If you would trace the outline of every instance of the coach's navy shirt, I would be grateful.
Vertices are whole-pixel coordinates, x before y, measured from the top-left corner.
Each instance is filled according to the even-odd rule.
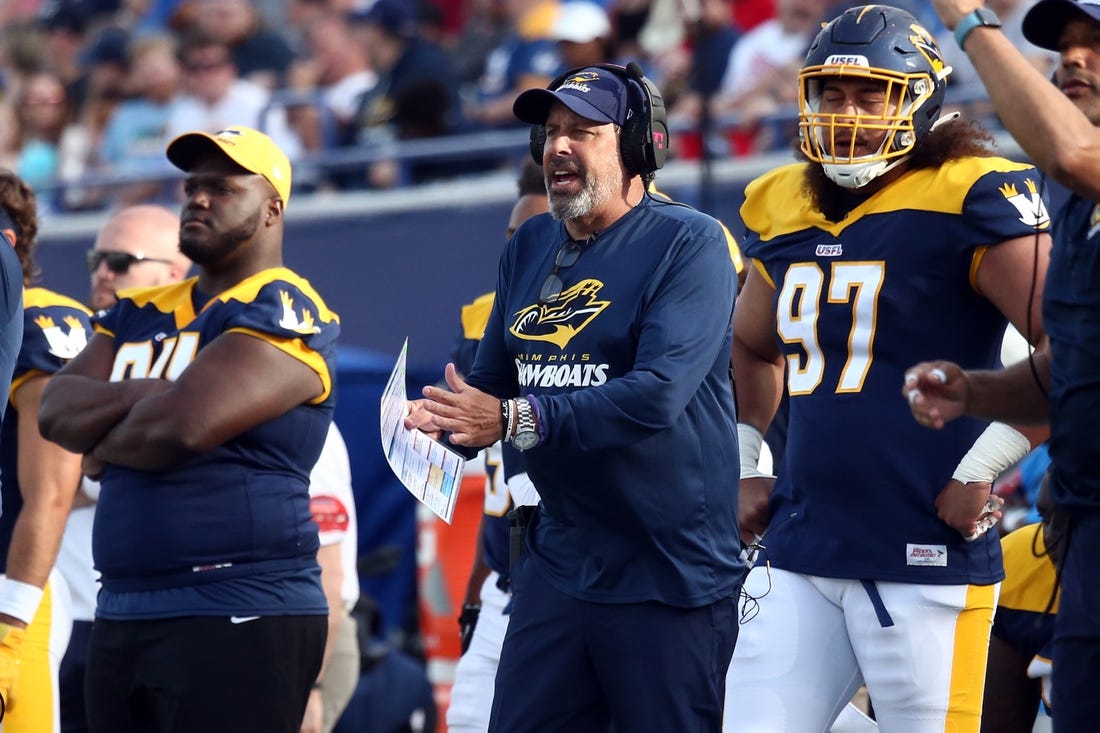
[[[1054,227],[1052,253],[1044,292],[1043,319],[1052,349],[1050,401],[1051,421],[1050,454],[1054,466],[1053,499],[1058,506],[1076,509],[1100,510],[1100,204],[1073,195],[1057,220],[1060,224]]]
[[[570,238],[563,224],[544,214],[522,224],[502,255],[495,306],[468,382],[497,396],[535,395],[545,436],[541,444],[526,453],[528,473],[542,497],[538,519],[527,540],[534,568],[558,590],[583,600],[616,603],[655,601],[683,607],[701,606],[732,595],[744,575],[737,526],[738,453],[735,416],[728,375],[736,278],[723,231],[715,220],[688,207],[653,201],[648,197],[616,223],[588,240],[575,264],[558,271],[563,283],[561,295],[548,305],[537,301],[560,245]]]

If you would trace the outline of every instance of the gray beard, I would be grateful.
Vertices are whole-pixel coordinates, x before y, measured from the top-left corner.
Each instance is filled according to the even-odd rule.
[[[586,188],[576,195],[564,200],[551,196],[549,203],[549,210],[552,217],[558,220],[570,220],[583,217],[592,211],[596,203],[593,199],[593,192]]]
[[[585,175],[584,184],[580,192],[572,196],[554,195],[549,195],[549,212],[554,219],[565,221],[587,217],[595,210],[611,199],[621,182],[612,181],[610,177],[606,177],[601,181],[597,181],[595,177]]]

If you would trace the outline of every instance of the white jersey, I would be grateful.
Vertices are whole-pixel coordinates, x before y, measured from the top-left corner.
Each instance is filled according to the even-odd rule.
[[[358,601],[360,590],[357,569],[358,547],[357,522],[351,479],[351,468],[346,444],[334,422],[330,428],[320,456],[310,475],[310,507],[314,520],[318,524],[320,545],[325,546],[341,543],[341,559],[343,571],[343,581],[341,595],[345,608],[350,611]]]
[[[72,509],[68,519],[55,565],[68,586],[72,601],[72,617],[74,621],[93,621],[99,587],[99,574],[94,567],[92,553],[92,528],[95,516],[96,504]],[[98,497],[99,484],[84,476],[80,491],[93,499]]]

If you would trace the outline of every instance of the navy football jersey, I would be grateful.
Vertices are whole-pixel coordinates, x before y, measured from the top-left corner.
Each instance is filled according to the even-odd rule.
[[[317,529],[310,515],[308,490],[309,474],[322,449],[334,408],[333,379],[338,320],[308,283],[289,269],[263,270],[195,308],[197,277],[169,286],[119,292],[119,304],[94,319],[95,329],[113,339],[116,355],[110,380],[153,378],[175,380],[199,351],[226,332],[245,333],[265,341],[315,370],[324,387],[322,395],[173,468],[155,473],[109,464],[103,475],[93,538],[94,558],[104,580],[96,616],[118,619],[150,618],[189,615],[286,615],[327,612],[315,558],[318,547]]]
[[[540,510],[526,536],[531,567],[561,592],[593,602],[629,603],[652,600],[683,607],[702,606],[732,595],[744,574],[737,531],[736,428],[728,371],[736,277],[724,235],[717,221],[688,207],[646,198],[611,226],[586,240],[574,264],[555,270],[562,282],[561,295],[548,303],[539,303],[540,293],[560,246],[570,240],[563,223],[543,213],[522,223],[502,254],[493,309],[468,382],[480,390],[502,397],[536,396],[544,441],[525,454],[529,476],[541,495]]]
[[[24,291],[23,332],[22,344],[17,356],[10,394],[14,395],[17,389],[35,377],[53,374],[83,349],[91,335],[90,311],[78,302],[43,288],[29,288]],[[4,511],[0,519],[0,572],[4,572],[14,524],[23,504],[17,469],[19,414],[13,407],[5,413],[0,434],[0,469],[3,479],[0,483]]]
[[[1039,174],[1033,167],[992,157],[955,160],[939,168],[911,171],[857,205],[840,223],[826,220],[803,191],[804,164],[780,168],[750,183],[741,213],[749,234],[742,248],[774,290],[777,338],[784,359],[790,412],[784,469],[771,496],[772,519],[764,541],[773,565],[796,572],[831,577],[938,584],[992,584],[1003,576],[999,543],[991,533],[970,544],[937,517],[934,501],[986,423],[966,417],[952,422],[941,430],[929,430],[915,422],[900,391],[906,368],[921,361],[944,358],[968,368],[995,368],[1006,320],[975,288],[976,271],[989,246],[1049,228],[1049,217],[1038,189]]]
[[[505,481],[526,470],[523,453],[498,441],[484,450],[484,462],[486,475],[482,529],[483,557],[485,564],[505,579],[510,575],[510,527],[507,514],[514,504]],[[478,344],[483,337],[496,293],[487,293],[462,307],[461,315],[462,335],[452,355],[458,371],[466,375],[471,369]]]

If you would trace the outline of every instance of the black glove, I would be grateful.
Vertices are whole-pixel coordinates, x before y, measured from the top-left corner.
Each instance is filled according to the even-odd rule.
[[[463,655],[467,651],[470,645],[479,616],[481,605],[471,604],[467,604],[463,606],[458,622],[460,628],[461,652]]]

